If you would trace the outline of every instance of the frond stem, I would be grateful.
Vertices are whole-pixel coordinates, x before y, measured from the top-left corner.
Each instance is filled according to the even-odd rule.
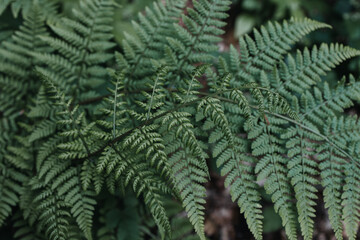
[[[159,74],[156,78],[152,91],[152,93],[150,101],[148,110],[146,120],[149,120],[151,112],[153,101],[155,94],[156,89],[159,79]]]

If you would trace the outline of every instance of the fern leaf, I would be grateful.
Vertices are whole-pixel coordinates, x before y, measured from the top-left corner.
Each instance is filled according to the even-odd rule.
[[[166,36],[173,36],[173,30],[171,30],[172,25],[178,21],[183,8],[186,2],[185,0],[168,0],[164,2],[154,2],[151,8],[146,8],[144,15],[139,13],[137,22],[132,21],[136,34],[137,35],[133,36],[126,34],[123,43],[125,54],[116,52],[117,63],[119,64],[120,69],[127,69],[131,77],[129,80],[133,78],[142,78],[145,76],[154,74],[148,66],[151,66],[150,59],[159,59],[164,53],[163,45],[166,40]]]
[[[217,157],[217,166],[221,168],[221,175],[226,175],[225,184],[226,187],[230,186],[230,191],[233,201],[237,201],[241,209],[241,212],[245,212],[246,219],[249,227],[256,239],[262,239],[262,223],[261,221],[262,217],[259,203],[260,197],[257,193],[255,183],[251,179],[253,178],[251,173],[253,169],[249,166],[246,166],[246,161],[252,161],[251,158],[246,157],[244,153],[244,148],[235,146],[239,143],[235,142],[235,138],[229,127],[228,121],[218,100],[210,98],[206,98],[198,105],[199,109],[203,108],[203,114],[214,122],[215,126],[218,126],[220,133],[217,133],[218,143],[213,153],[214,157]]]
[[[13,225],[16,229],[13,236],[15,240],[45,240],[44,236],[43,236],[35,231],[26,220],[24,220],[22,215],[20,211],[18,211],[13,217]]]
[[[38,4],[34,4],[29,15],[25,17],[24,21],[19,30],[15,31],[9,40],[2,42],[2,46],[0,49],[0,55],[2,56],[0,59],[0,88],[3,90],[0,94],[0,110],[5,112],[5,110],[9,111],[16,106],[18,112],[21,105],[25,104],[21,101],[26,101],[26,96],[29,95],[27,91],[33,92],[39,84],[34,81],[34,75],[32,72],[35,64],[31,56],[31,51],[36,51],[40,52],[45,51],[44,46],[38,39],[37,37],[41,35],[46,35],[44,27],[44,17]]]
[[[287,235],[289,239],[297,239],[296,228],[296,213],[291,202],[292,197],[291,194],[290,180],[287,175],[286,167],[287,159],[282,155],[287,151],[283,148],[281,138],[275,134],[283,131],[280,125],[286,123],[286,121],[266,116],[266,123],[261,122],[250,130],[248,137],[251,139],[256,139],[252,144],[252,152],[254,156],[259,156],[261,157],[260,161],[256,164],[255,171],[258,181],[265,181],[264,186],[267,193],[271,194],[274,205],[275,211],[279,213]]]
[[[81,180],[76,169],[72,168],[66,168],[66,171],[60,174],[54,178],[55,182],[52,184],[52,189],[56,189],[59,196],[64,198],[64,203],[71,207],[71,215],[75,218],[78,225],[85,235],[86,239],[90,240],[92,239],[92,235],[91,231],[92,227],[92,219],[94,212],[94,206],[96,202],[93,198],[95,193],[90,190],[84,191],[81,186]]]
[[[9,165],[9,164],[5,162],[1,159],[0,164],[2,170],[0,176],[1,180],[0,195],[0,226],[2,226],[7,218],[12,213],[12,208],[19,202],[20,194],[22,194],[23,189],[22,182],[27,182],[27,176],[22,173]]]
[[[343,188],[344,190],[341,197],[342,198],[343,218],[346,232],[350,240],[355,240],[357,235],[358,229],[359,228],[358,224],[360,220],[360,215],[359,211],[360,207],[360,197],[359,199],[360,194],[358,186],[359,182],[359,173],[360,175],[359,167],[356,166],[352,160],[350,163],[345,164],[343,169],[345,173],[345,184]]]
[[[67,219],[70,217],[70,213],[64,208],[70,207],[62,200],[64,199],[60,197],[48,187],[46,187],[42,184],[36,180],[31,182],[32,188],[33,191],[37,191],[37,196],[33,200],[32,204],[36,205],[36,210],[38,213],[38,219],[39,223],[37,224],[40,231],[44,231],[47,238],[52,239],[59,239],[63,240],[67,239],[67,228],[69,224]]]
[[[162,123],[171,134],[167,134],[168,140],[167,154],[172,155],[169,159],[172,169],[172,175],[174,179],[175,185],[190,220],[201,239],[205,239],[204,232],[204,218],[203,205],[205,202],[206,190],[202,184],[207,182],[206,177],[209,175],[203,151],[198,142],[193,131],[193,126],[188,118],[189,114],[182,112],[171,112],[163,118]]]
[[[114,168],[117,178],[124,175],[125,181],[125,186],[131,184],[132,187],[137,196],[142,195],[144,198],[145,203],[150,211],[157,225],[162,232],[167,236],[171,236],[171,231],[170,223],[165,211],[162,200],[161,193],[167,193],[168,191],[167,187],[163,185],[163,183],[158,181],[156,176],[147,163],[142,162],[138,161],[139,155],[132,156],[124,154],[117,149],[119,147],[115,145],[107,148],[107,152],[105,159],[112,155],[111,159],[115,159],[112,164],[114,164],[107,173],[110,173]],[[124,151],[126,153],[130,151]]]
[[[271,71],[276,64],[282,59],[284,54],[290,50],[292,45],[306,35],[315,30],[322,28],[328,28],[331,26],[309,19],[299,19],[293,18],[289,21],[285,20],[282,24],[269,22],[267,25],[253,31],[255,40],[248,35],[241,37],[239,41],[240,47],[240,55],[232,45],[230,52],[230,69],[234,76],[234,80],[231,82],[236,86],[243,81],[248,82],[257,76],[264,70]]]
[[[301,94],[315,84],[320,81],[320,77],[345,60],[360,55],[359,51],[349,47],[338,44],[331,44],[329,45],[323,44],[318,48],[316,46],[311,50],[305,49],[303,53],[299,51],[297,52],[296,61],[290,54],[287,59],[288,63],[280,62],[280,70],[279,74],[285,84],[282,86],[276,86],[279,92],[285,96],[290,95],[286,90],[290,89],[293,91]]]
[[[38,67],[37,70],[54,82],[68,93],[91,87],[100,85],[107,73],[101,64],[105,63],[111,59],[112,55],[106,52],[114,46],[111,40],[111,36],[104,41],[100,36],[108,36],[112,30],[112,17],[114,10],[114,3],[110,0],[104,0],[98,1],[93,0],[89,1],[80,1],[80,7],[86,11],[82,12],[75,10],[73,12],[77,21],[64,18],[49,26],[58,37],[41,37],[42,40],[55,49],[60,54],[46,54],[32,53],[36,58],[48,66],[48,68]],[[79,88],[68,88],[73,82]]]
[[[211,63],[212,59],[213,59],[210,53],[217,50],[217,47],[213,44],[220,40],[218,36],[222,34],[223,32],[220,28],[224,26],[225,24],[222,20],[227,17],[226,12],[231,2],[229,1],[212,0],[210,1],[201,0],[197,1],[194,1],[194,9],[188,9],[188,16],[183,16],[183,21],[185,25],[186,29],[178,25],[174,25],[176,36],[167,38],[168,42],[168,46],[166,49],[166,57],[173,69],[186,77],[190,76],[193,69],[192,65],[198,63]]]
[[[248,226],[256,239],[262,239],[262,218],[260,200],[260,196],[258,192],[253,173],[255,169],[251,166],[255,160],[250,157],[246,156],[244,144],[239,138],[234,137],[234,140],[227,140],[226,138],[222,138],[217,144],[218,144],[214,149],[214,157],[217,157],[217,167],[221,169],[221,175],[226,176],[225,183],[225,187],[230,187],[230,193],[234,202],[237,202],[240,207],[240,211],[245,214]],[[216,151],[220,148],[223,151]],[[221,133],[219,133],[221,137]]]

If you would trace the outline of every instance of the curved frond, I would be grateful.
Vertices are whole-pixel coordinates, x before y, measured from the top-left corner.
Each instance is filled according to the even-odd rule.
[[[258,29],[253,29],[254,39],[247,35],[241,37],[239,41],[240,49],[240,54],[232,45],[230,51],[230,72],[232,72],[234,76],[232,83],[235,86],[244,82],[254,81],[261,71],[271,71],[273,68],[291,48],[294,43],[299,41],[303,37],[313,31],[322,28],[329,28],[329,25],[305,18],[306,19],[299,19],[293,18],[288,21],[286,20],[281,24],[277,22],[269,22],[266,26],[262,26]]]

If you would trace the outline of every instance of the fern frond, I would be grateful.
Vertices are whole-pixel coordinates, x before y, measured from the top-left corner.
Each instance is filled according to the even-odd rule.
[[[71,211],[72,216],[76,219],[77,224],[78,224],[80,229],[84,232],[85,237],[90,240],[92,237],[91,231],[92,227],[92,219],[94,212],[94,205],[96,205],[94,198],[95,193],[89,190],[83,191],[81,188],[80,180],[81,179],[77,180],[77,184],[69,193],[65,195],[65,202],[72,206]],[[76,181],[73,178],[72,181]]]
[[[20,196],[23,190],[23,185],[21,184],[28,180],[28,177],[18,170],[2,159],[0,159],[0,166],[3,171],[1,171],[0,180],[1,178],[0,184],[1,182],[0,191],[0,226],[2,226],[7,218],[12,213],[12,208],[18,204]]]
[[[186,217],[179,214],[178,213],[182,211],[181,205],[169,199],[165,202],[165,206],[167,210],[168,214],[171,218],[171,225],[173,234],[172,235],[172,239],[175,240],[182,240],[180,239],[189,240],[198,240],[200,239],[198,235],[197,235],[193,232],[193,228],[189,221]]]
[[[357,173],[358,171],[358,166],[356,166],[357,156],[351,159],[332,145],[328,144],[324,144],[320,149],[319,159],[324,161],[319,166],[324,168],[322,174],[323,184],[325,188],[324,193],[324,200],[329,212],[330,220],[336,236],[338,239],[342,239],[343,225],[342,219],[345,219],[345,229],[350,239],[355,239],[358,227],[355,222],[359,220],[359,214],[352,208],[359,209],[359,203],[350,198],[357,198],[351,193],[348,195],[350,188],[340,188],[344,183],[344,177],[346,182],[353,177],[348,174]],[[341,118],[334,117],[328,121],[324,128],[324,134],[330,138],[332,142],[343,149],[346,149],[352,156],[354,153],[354,147],[357,146],[359,139],[355,136],[359,131],[359,121],[353,117],[339,117]],[[349,167],[355,168],[347,172]],[[360,180],[354,178],[355,183]],[[354,203],[353,207],[348,203]],[[345,210],[344,205],[348,208]],[[351,184],[347,186],[352,186],[352,182]],[[354,212],[350,213],[349,210]]]
[[[18,17],[18,15],[21,9],[26,13],[31,7],[32,6],[32,2],[31,1],[17,0],[1,0],[0,3],[1,8],[0,9],[0,16],[8,6],[11,6],[11,10],[14,17]]]
[[[11,208],[19,203],[19,197],[22,192],[23,186],[28,180],[29,173],[33,168],[33,148],[24,135],[25,134],[15,137],[16,132],[20,125],[17,121],[24,113],[27,105],[39,85],[39,83],[32,72],[36,62],[31,56],[31,51],[45,51],[42,44],[36,37],[45,33],[44,22],[44,15],[39,5],[31,3],[31,8],[28,15],[24,17],[24,21],[18,30],[14,32],[10,39],[2,42],[0,50],[0,87],[2,90],[0,93],[0,110],[1,114],[0,133],[0,145],[2,146],[0,152],[0,165],[3,170],[1,175],[0,212],[0,226],[11,212]],[[27,135],[28,129],[22,131]],[[12,133],[7,131],[12,130]]]
[[[91,231],[92,227],[92,219],[94,212],[94,205],[96,205],[96,201],[94,199],[95,193],[91,189],[83,190],[79,171],[76,168],[64,165],[66,166],[56,174],[53,178],[51,186],[51,191],[56,191],[59,197],[63,197],[64,203],[68,206],[70,206],[70,210],[71,216],[75,219],[79,227],[85,235],[86,239],[90,240],[92,239],[92,235]],[[57,167],[62,166],[58,165]]]
[[[33,158],[32,159],[33,154],[31,146],[24,137],[16,136],[14,142],[19,143],[18,146],[8,146],[7,148],[7,152],[4,157],[9,163],[19,169],[27,170],[31,170],[32,166]]]
[[[343,81],[332,91],[326,82],[324,84],[324,97],[316,86],[312,88],[313,92],[307,91],[298,98],[293,97],[293,108],[301,112],[299,122],[313,130],[311,132],[299,126],[293,127],[288,127],[286,131],[281,137],[287,141],[286,146],[290,160],[287,166],[289,170],[288,176],[291,178],[291,183],[294,187],[302,233],[305,239],[312,239],[312,235],[314,223],[312,219],[315,215],[315,210],[316,188],[317,182],[316,175],[318,175],[318,164],[314,156],[322,141],[326,140],[320,134],[322,126],[326,125],[327,119],[334,116],[345,108],[352,105],[352,98],[357,98],[356,90],[357,92],[359,85],[352,79],[349,85],[345,86]],[[326,161],[335,161],[334,163],[325,161],[321,163],[320,168],[325,171],[320,173],[324,179],[323,182],[326,183],[324,195],[326,204],[332,202],[330,211],[339,213],[339,209],[335,206],[333,201],[340,201],[339,196],[333,195],[337,193],[329,192],[329,181],[334,181],[339,174],[335,167],[332,173],[325,170],[330,166],[334,166],[340,160],[338,155],[344,156],[333,145],[332,140],[325,145],[332,150],[330,153],[321,147],[324,151],[319,158],[324,161],[325,156],[331,157]],[[337,236],[340,236],[341,226],[339,219],[333,214],[332,220]],[[337,147],[343,148],[347,145],[343,144]],[[326,136],[333,138],[328,132]],[[332,191],[337,191],[332,186]]]
[[[42,138],[47,137],[51,135],[55,132],[56,128],[56,124],[54,124],[54,122],[49,120],[45,120],[41,122],[37,127],[31,134],[29,138],[29,142],[33,142]]]
[[[150,82],[146,85],[151,89],[151,94],[147,93],[146,91],[142,91],[143,96],[147,99],[147,102],[145,103],[138,101],[137,104],[142,108],[143,108],[146,114],[143,114],[143,116],[138,114],[134,114],[137,118],[144,121],[145,120],[149,120],[155,114],[151,113],[155,110],[159,110],[164,104],[163,104],[165,96],[165,90],[163,86],[165,81],[165,78],[168,72],[168,68],[166,66],[162,66],[160,67],[159,67],[156,74],[151,78],[151,82]],[[161,114],[161,111],[156,111],[156,114]]]
[[[21,101],[26,101],[29,96],[29,92],[33,92],[40,84],[34,78],[32,71],[35,65],[35,61],[31,56],[31,51],[36,51],[40,52],[45,51],[44,46],[37,37],[41,35],[46,35],[46,30],[44,27],[44,17],[39,5],[33,3],[29,15],[25,17],[24,22],[17,31],[16,30],[9,40],[3,42],[0,51],[0,88],[3,90],[0,94],[0,111],[9,112],[13,109],[19,112],[24,103]]]
[[[137,196],[143,195],[145,203],[150,211],[159,229],[167,236],[171,236],[170,223],[164,208],[161,194],[168,193],[169,191],[167,187],[161,182],[159,180],[154,171],[152,171],[148,164],[141,161],[139,161],[139,155],[132,156],[127,154],[132,153],[124,148],[123,151],[119,151],[118,146],[114,145],[114,146],[106,148],[106,152],[103,158],[107,160],[101,160],[105,166],[100,166],[100,170],[106,167],[108,174],[115,170],[116,179],[122,176],[125,178],[125,186],[131,184],[132,187]],[[125,151],[125,154],[121,153]],[[108,159],[114,159],[111,161]],[[108,163],[108,166],[105,165]]]
[[[80,1],[80,6],[84,11],[73,10],[75,21],[64,17],[55,23],[50,25],[50,27],[57,37],[41,36],[39,38],[56,50],[56,53],[46,54],[32,53],[37,59],[47,65],[47,68],[42,67],[38,67],[37,71],[41,73],[54,82],[69,94],[75,94],[81,98],[81,95],[79,91],[98,86],[103,83],[107,73],[103,65],[114,57],[107,51],[116,45],[112,41],[112,34],[111,36],[114,7],[114,2],[110,0],[103,0],[99,1],[91,0],[89,1]]]
[[[125,149],[129,148],[133,150],[136,155],[144,151],[145,155],[145,159],[149,160],[150,166],[156,167],[158,171],[166,176],[171,176],[171,170],[169,165],[167,161],[167,157],[164,151],[165,148],[162,137],[157,131],[159,126],[155,124],[150,124],[152,125],[145,126],[135,130],[124,140],[123,144],[123,148]]]
[[[56,136],[51,138],[49,142],[45,142],[40,149],[50,145],[51,149],[40,151],[42,155],[40,160],[38,155],[39,177],[44,180],[45,190],[50,184],[49,190],[51,194],[57,194],[68,208],[68,210],[55,210],[64,216],[70,215],[74,218],[87,239],[92,239],[91,229],[92,225],[92,217],[94,213],[94,206],[96,203],[93,198],[95,194],[92,189],[88,189],[90,184],[88,181],[81,176],[86,171],[87,161],[83,163],[82,172],[76,168],[71,166],[71,160],[79,157],[88,156],[90,152],[89,146],[92,145],[94,139],[90,133],[90,129],[95,124],[86,125],[83,113],[79,113],[78,107],[71,108],[71,101],[67,101],[63,93],[56,87],[52,81],[43,76],[45,84],[55,95],[56,104],[52,104],[63,117],[57,122],[65,126],[59,133],[60,139]],[[55,239],[60,238],[67,239],[65,232],[60,233],[57,226],[49,227],[48,223],[44,223],[47,229],[52,228],[56,229],[57,236],[53,236],[54,233],[47,233]],[[58,226],[62,229],[67,229],[67,227]],[[64,224],[65,219],[58,223]],[[56,144],[60,141],[60,144]]]
[[[205,98],[199,105],[199,109],[203,108],[203,114],[210,119],[219,129],[210,136],[209,143],[218,142],[213,152],[214,157],[217,157],[217,165],[221,170],[221,175],[226,176],[225,183],[225,187],[230,187],[230,191],[233,201],[237,201],[241,209],[241,212],[244,212],[249,227],[256,239],[262,239],[262,217],[259,203],[260,197],[256,190],[256,186],[252,174],[253,170],[250,163],[254,160],[245,155],[245,150],[241,143],[239,144],[239,139],[235,138],[229,126],[229,123],[218,100],[210,98]]]
[[[25,239],[93,240],[93,228],[98,228],[97,237],[105,239],[119,238],[124,227],[120,226],[128,214],[134,214],[137,218],[135,234],[125,234],[130,239],[151,238],[172,239],[172,231],[179,225],[173,238],[205,239],[205,185],[209,177],[208,161],[215,162],[233,201],[238,204],[255,239],[262,239],[261,186],[269,193],[289,239],[296,240],[298,223],[304,240],[312,240],[317,194],[323,190],[324,201],[336,238],[343,239],[344,230],[350,239],[356,240],[360,217],[360,164],[358,159],[360,143],[360,121],[354,117],[347,116],[346,110],[359,100],[360,82],[351,77],[334,84],[327,82],[323,76],[345,60],[360,55],[360,51],[338,44],[324,44],[298,51],[292,56],[289,49],[303,37],[314,30],[330,26],[307,19],[293,19],[279,23],[270,23],[240,39],[240,53],[232,46],[229,53],[216,53],[231,1],[211,0],[193,0],[189,6],[187,0],[158,0],[133,22],[134,35],[126,33],[115,59],[112,51],[116,45],[113,39],[114,12],[117,6],[114,0],[79,0],[79,6],[73,9],[71,18],[55,11],[58,0],[0,0],[0,14],[10,5],[15,16],[22,12],[23,22],[10,39],[1,40],[0,53],[0,201],[0,226],[4,225],[14,209],[19,210],[14,219],[17,230],[14,238]],[[175,203],[176,197],[184,210],[172,209],[170,202]],[[127,209],[130,200],[132,212],[118,211],[117,205]],[[182,222],[186,214],[190,223]],[[119,69],[112,69],[116,61]]]
[[[271,71],[273,68],[291,48],[294,43],[299,41],[303,37],[313,31],[322,28],[329,28],[329,25],[308,19],[299,19],[293,18],[289,21],[285,20],[282,24],[269,22],[267,25],[253,31],[254,39],[247,35],[239,39],[240,49],[240,55],[233,45],[231,46],[230,53],[230,72],[232,72],[234,76],[232,83],[235,87],[244,82],[252,81],[263,71]]]
[[[65,209],[69,207],[63,200],[64,199],[60,197],[50,188],[45,186],[41,183],[36,180],[32,180],[30,184],[32,185],[32,190],[37,192],[36,196],[33,200],[32,204],[36,206],[35,212],[36,210],[38,213],[38,219],[37,228],[39,232],[44,232],[48,239],[56,239],[63,240],[67,239],[67,231],[69,223],[68,219],[70,216],[70,212]]]
[[[110,75],[117,81],[113,81],[112,84],[114,89],[109,88],[110,96],[105,98],[106,104],[105,102],[105,107],[99,110],[109,119],[96,121],[100,128],[107,129],[104,131],[92,131],[92,134],[96,135],[99,138],[106,140],[115,139],[119,135],[124,132],[128,130],[127,122],[129,122],[125,115],[127,113],[127,109],[124,107],[127,105],[123,100],[124,95],[121,90],[124,90],[124,85],[125,73],[124,71],[118,74],[114,71],[109,71]],[[110,135],[108,131],[112,131]]]
[[[186,2],[185,0],[168,0],[164,2],[154,2],[151,8],[146,8],[144,14],[138,14],[138,21],[133,21],[132,23],[136,32],[136,36],[133,36],[126,34],[122,44],[124,48],[124,53],[116,52],[116,58],[120,69],[127,69],[130,77],[129,80],[135,83],[129,83],[133,88],[136,83],[132,78],[140,79],[153,74],[151,66],[152,66],[151,61],[152,59],[156,60],[162,57],[164,53],[164,49],[163,46],[166,41],[166,37],[169,37],[173,35],[174,30],[171,30],[173,24],[180,20],[179,19]]]
[[[240,211],[245,214],[248,226],[256,239],[262,239],[262,218],[260,201],[260,197],[253,173],[254,173],[254,166],[253,168],[254,159],[246,155],[246,148],[243,141],[239,138],[234,136],[232,140],[227,139],[221,132],[216,131],[210,136],[212,137],[210,143],[216,139],[219,138],[213,151],[213,155],[217,158],[217,167],[221,169],[221,175],[226,176],[225,181],[225,187],[230,187],[230,192],[233,201],[237,203],[240,207]]]
[[[227,17],[226,11],[227,11],[231,2],[229,1],[212,0],[210,1],[200,0],[198,1],[194,1],[194,8],[188,8],[188,15],[182,17],[185,27],[175,24],[174,27],[176,32],[175,36],[167,38],[168,44],[165,50],[166,52],[166,58],[171,67],[182,76],[189,77],[194,68],[193,65],[199,63],[211,63],[213,58],[210,54],[218,49],[215,43],[220,41],[219,35],[223,34],[223,30],[220,29],[226,24],[222,20]]]
[[[193,126],[188,118],[191,116],[187,113],[181,112],[171,112],[162,119],[162,124],[168,131],[166,138],[167,142],[167,155],[171,156],[169,159],[172,169],[172,175],[174,179],[176,189],[190,220],[201,239],[205,239],[204,232],[204,212],[203,212],[206,193],[206,189],[202,184],[206,183],[209,175],[204,153],[193,131]]]
[[[324,186],[324,193],[323,191],[325,206],[328,210],[330,222],[335,233],[336,239],[343,239],[343,231],[342,214],[341,199],[343,179],[342,166],[346,161],[343,157],[343,154],[336,149],[333,145],[327,144],[323,144],[318,150],[319,152],[318,159],[322,162],[318,165],[321,172],[322,185]],[[335,128],[330,126],[337,126],[337,120],[338,119],[334,118],[334,124],[327,124],[325,130],[325,134],[329,136],[334,129]],[[339,141],[344,141],[340,136]]]
[[[75,106],[72,110],[71,108],[72,100],[66,101],[65,95],[55,85],[52,81],[48,79],[43,75],[43,79],[45,83],[54,95],[56,102],[60,108],[58,114],[64,117],[56,123],[70,127],[70,129],[64,129],[60,135],[69,138],[70,136],[73,140],[66,143],[59,144],[58,148],[65,150],[67,152],[61,153],[59,157],[64,159],[68,159],[83,158],[91,154],[90,147],[96,151],[100,146],[96,142],[94,137],[90,131],[95,124],[95,123],[87,124],[85,120],[85,113],[79,111],[79,106]]]
[[[296,60],[289,54],[287,58],[287,64],[282,61],[280,65],[279,73],[274,72],[275,79],[278,78],[277,74],[280,76],[282,84],[275,80],[277,85],[272,86],[278,89],[279,93],[286,97],[291,94],[288,91],[296,92],[300,94],[321,80],[321,76],[323,76],[334,67],[347,59],[360,55],[358,50],[339,44],[322,44],[318,49],[315,45],[311,51],[305,48],[304,52],[298,51],[296,56]]]
[[[311,156],[315,154],[313,149],[316,149],[316,145],[313,141],[322,139],[317,136],[305,131],[300,127],[292,127],[286,133],[288,137],[292,136],[285,146],[288,148],[288,156],[290,159],[287,166],[289,170],[288,175],[294,188],[297,201],[297,207],[299,215],[299,220],[304,239],[312,239],[314,220],[311,218],[315,217],[315,209],[317,196],[316,195],[317,190],[315,186],[318,182],[315,176],[319,174],[317,170],[318,164]]]
[[[289,239],[297,239],[296,228],[296,213],[293,208],[291,192],[290,180],[287,174],[286,166],[288,159],[282,155],[287,151],[283,146],[284,142],[280,138],[279,134],[285,130],[280,125],[288,123],[284,120],[264,115],[265,122],[262,121],[249,130],[248,137],[251,139],[255,139],[252,144],[252,155],[260,157],[260,161],[256,164],[255,171],[258,181],[264,181],[264,187],[267,193],[271,194],[274,205],[275,211],[279,213],[287,235]]]
[[[20,211],[18,211],[13,217],[13,221],[14,221],[13,225],[16,229],[13,236],[15,240],[45,240],[44,236],[43,236],[35,231],[33,227],[31,227],[27,221],[23,219],[23,217]]]
[[[360,192],[359,187],[360,180],[359,175],[360,177],[360,171],[358,166],[353,162],[355,161],[350,161],[343,165],[343,170],[345,174],[345,184],[343,187],[343,192],[341,196],[342,202],[343,214],[343,218],[346,232],[350,240],[355,240],[356,238],[359,227],[358,223],[360,222]],[[360,146],[357,144],[352,144],[350,147],[354,154],[358,154],[358,150],[354,150]]]
[[[27,16],[31,15],[32,7],[35,5],[41,6],[44,10],[44,14],[48,16],[56,14],[56,10],[57,6],[56,5],[58,1],[59,0],[53,0],[49,1],[45,0],[0,0],[0,16],[9,6],[11,7],[11,11],[14,17],[16,18],[18,17],[20,12],[21,12],[23,17],[27,17]]]

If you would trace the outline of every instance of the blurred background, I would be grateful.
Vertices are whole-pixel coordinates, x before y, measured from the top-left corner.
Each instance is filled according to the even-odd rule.
[[[314,44],[338,42],[360,49],[360,0],[232,0],[233,3],[227,20],[226,33],[223,37],[223,41],[219,45],[220,51],[225,52],[229,49],[230,44],[237,46],[239,37],[245,34],[251,34],[253,27],[259,27],[270,20],[280,21],[294,17],[308,17],[331,25],[333,29],[320,30],[313,33],[303,40],[297,47],[301,49]],[[210,239],[229,240],[236,240],[240,239],[249,240],[253,239],[241,214],[236,204],[232,202],[228,190],[224,188],[223,179],[212,167],[212,182],[208,184],[205,230]],[[146,6],[152,4],[153,0],[116,0],[122,7],[117,10],[114,21],[116,41],[121,45],[124,31],[131,33],[133,29],[130,21],[136,20],[138,13],[144,10]],[[111,213],[104,219],[110,226],[115,225],[123,228],[134,227],[141,221],[136,213],[137,203],[135,198],[124,199],[123,208]],[[263,192],[263,203],[265,240],[279,240],[286,239],[282,229],[280,217],[274,211],[269,197]],[[319,193],[319,201],[316,214],[314,240],[335,240],[324,206],[319,202],[323,202]],[[356,58],[342,64],[333,72],[328,75],[325,80],[333,84],[340,80],[342,76],[352,74],[358,78],[360,67],[360,59]],[[1,32],[0,37],[0,42],[10,36],[13,30],[22,22],[20,14],[14,14],[18,16],[13,18],[12,9],[6,8],[1,18],[0,25]],[[78,6],[78,0],[53,0],[60,2],[65,15],[71,15],[71,9]],[[359,105],[348,110],[350,114],[359,113]],[[118,239],[135,239],[130,236],[118,235]],[[124,214],[129,217],[125,221],[116,217]],[[211,167],[216,164],[209,162]],[[189,6],[191,6],[191,0],[189,0]]]

